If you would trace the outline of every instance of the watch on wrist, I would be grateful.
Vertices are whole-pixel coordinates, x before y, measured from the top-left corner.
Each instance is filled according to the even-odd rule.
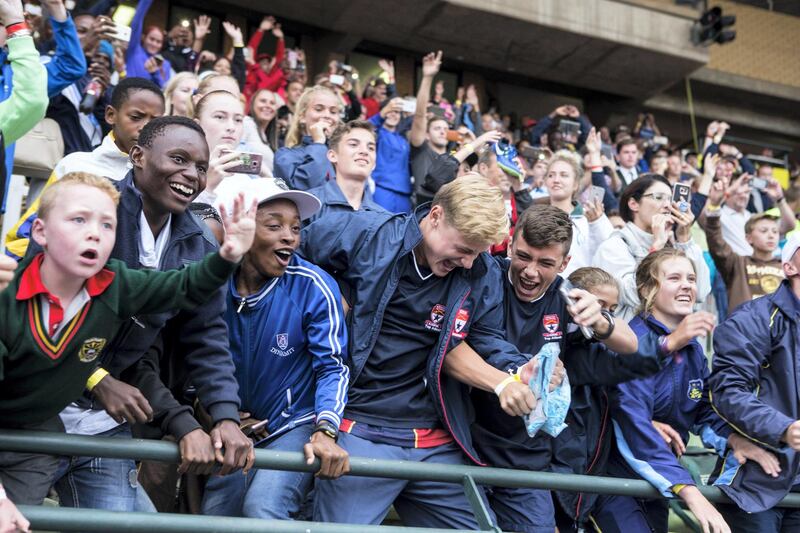
[[[325,420],[318,421],[312,434],[315,433],[320,432],[333,439],[335,442],[338,441],[338,436],[339,432],[337,427],[329,421]]]
[[[594,335],[593,335],[596,340],[605,340],[609,338],[612,334],[614,330],[615,326],[615,320],[612,314],[606,309],[601,310],[601,314],[608,322],[608,331],[604,334],[599,334],[596,328],[594,328]]]

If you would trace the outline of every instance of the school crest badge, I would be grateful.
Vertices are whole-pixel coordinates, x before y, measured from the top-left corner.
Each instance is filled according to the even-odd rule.
[[[454,330],[453,335],[454,337],[463,339],[467,335],[465,328],[469,320],[469,313],[466,309],[460,308],[456,314],[454,325]]]
[[[425,323],[425,328],[432,331],[439,332],[441,331],[442,325],[446,311],[445,305],[439,304],[435,304],[431,310],[429,317]]]
[[[284,350],[288,347],[288,334],[286,333],[276,334],[276,342],[279,349]]]
[[[544,331],[542,332],[543,338],[549,342],[550,341],[558,340],[562,338],[562,333],[560,329],[560,322],[558,314],[545,314],[542,319],[542,326]]]
[[[702,379],[694,379],[689,381],[687,393],[688,398],[692,400],[697,402],[702,398],[703,390],[703,383]]]
[[[103,338],[90,338],[90,339],[85,340],[79,351],[79,360],[84,363],[88,363],[94,361],[99,355],[106,344],[107,340]]]

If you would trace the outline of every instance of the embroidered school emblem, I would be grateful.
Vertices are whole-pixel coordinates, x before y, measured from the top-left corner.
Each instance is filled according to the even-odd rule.
[[[560,322],[558,314],[548,314],[543,316],[542,323],[544,330],[542,334],[544,338],[548,341],[558,340],[562,338],[562,333],[560,330]]]
[[[698,401],[702,398],[703,390],[703,383],[702,379],[694,379],[689,381],[687,394],[688,398],[694,401]]]
[[[453,336],[457,338],[463,339],[468,334],[464,330],[469,320],[469,313],[466,309],[460,308],[456,314],[454,325],[454,329]]]
[[[79,360],[84,363],[88,363],[94,361],[98,356],[106,344],[107,340],[103,338],[90,338],[90,339],[85,340],[79,351]]]
[[[284,350],[288,347],[288,334],[286,333],[276,334],[276,342],[279,349]]]
[[[426,329],[437,332],[440,332],[442,328],[442,324],[446,311],[445,305],[440,304],[435,304],[431,310],[428,321],[426,319],[425,325]]]

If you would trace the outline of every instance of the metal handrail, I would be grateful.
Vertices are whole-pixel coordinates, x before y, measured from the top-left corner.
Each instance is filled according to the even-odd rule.
[[[486,510],[481,508],[483,500],[476,496],[476,484],[507,487],[527,487],[553,490],[610,494],[646,498],[661,498],[660,492],[646,481],[596,476],[527,471],[484,467],[350,457],[351,472],[347,475],[412,480],[424,480],[457,483],[464,487],[479,523],[485,531],[493,528],[487,522]],[[175,463],[179,462],[179,449],[176,443],[140,439],[114,438],[16,430],[0,430],[0,450],[73,456],[125,458]],[[257,449],[255,467],[277,470],[316,472],[319,468],[319,460],[307,465],[303,453]],[[77,519],[72,513],[82,510],[55,510],[38,507],[25,507],[24,513],[28,513],[38,528],[46,527],[64,530]],[[93,510],[87,517],[97,517],[98,521],[111,520],[112,514],[116,524],[130,519],[138,529],[121,529],[115,525],[113,529],[123,531],[177,531],[186,529],[154,529],[160,520],[146,513],[113,513],[109,515]],[[195,531],[217,531],[226,529],[229,520],[249,520],[205,516],[199,519],[188,515],[161,515],[166,518],[181,517],[180,524],[187,528],[185,520],[196,520],[188,529]],[[281,525],[269,531],[315,531],[334,532],[353,531],[353,525],[346,529],[337,529],[334,524],[319,524],[277,521]],[[731,502],[717,487],[701,486],[697,487],[709,501],[720,503]],[[800,494],[789,494],[778,504],[782,507],[800,508]],[[243,522],[236,530],[259,531],[268,529],[253,529]],[[86,529],[87,522],[81,520],[78,529],[100,531],[104,529]],[[58,513],[64,512],[64,522],[55,522]],[[358,526],[359,531],[371,530]]]

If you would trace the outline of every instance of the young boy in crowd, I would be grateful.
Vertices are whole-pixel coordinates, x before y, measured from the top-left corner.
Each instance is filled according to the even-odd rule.
[[[235,203],[232,216],[225,216],[226,239],[219,251],[180,271],[162,272],[130,269],[120,262],[109,258],[116,241],[117,207],[120,194],[108,180],[88,173],[70,173],[43,193],[38,216],[33,225],[32,237],[44,251],[21,262],[11,285],[0,294],[0,306],[5,316],[0,331],[0,427],[51,430],[64,430],[57,414],[87,388],[91,390],[96,383],[88,379],[96,374],[98,355],[132,314],[159,312],[177,307],[187,309],[199,306],[223,284],[252,243],[255,229],[255,206],[244,212],[242,197]],[[13,502],[40,505],[52,482],[60,458],[50,456],[0,451],[0,481]]]
[[[376,163],[376,137],[373,125],[366,121],[350,121],[337,127],[329,138],[327,157],[336,170],[336,177],[319,187],[309,190],[322,204],[320,210],[307,221],[307,224],[332,212],[375,211],[385,211],[372,199],[372,195],[367,187],[367,181],[371,175]]]
[[[748,256],[737,254],[724,237],[721,219],[722,183],[718,182],[712,186],[704,211],[706,236],[709,251],[720,274],[725,283],[730,310],[745,302],[773,292],[778,288],[784,277],[780,259],[774,256],[780,240],[779,221],[777,217],[763,213],[750,216],[744,225],[745,239],[754,252]]]
[[[74,152],[66,156],[57,164],[45,186],[49,186],[68,173],[77,171],[88,172],[117,181],[122,180],[131,168],[128,153],[135,144],[142,128],[152,119],[163,115],[165,107],[164,97],[157,85],[147,79],[131,77],[123,79],[114,89],[111,100],[105,111],[105,120],[113,129],[97,148],[90,152]],[[17,258],[24,256],[28,243],[32,224],[39,206],[38,198],[28,208],[26,212],[6,236],[7,253]]]
[[[259,441],[258,447],[269,450],[304,451],[310,463],[316,455],[321,461],[319,476],[326,479],[336,478],[349,471],[348,454],[335,443],[347,397],[349,370],[347,366],[347,335],[339,290],[330,275],[297,255],[301,223],[320,208],[319,200],[307,192],[289,190],[282,180],[268,179],[248,180],[237,189],[216,199],[226,207],[241,193],[258,201],[256,238],[252,250],[245,255],[241,267],[229,284],[225,319],[228,327],[243,411],[249,412],[252,417],[241,422],[253,429],[253,438]],[[205,514],[271,519],[295,519],[314,478],[313,473],[258,469],[245,476],[211,477],[206,485],[202,509]]]

